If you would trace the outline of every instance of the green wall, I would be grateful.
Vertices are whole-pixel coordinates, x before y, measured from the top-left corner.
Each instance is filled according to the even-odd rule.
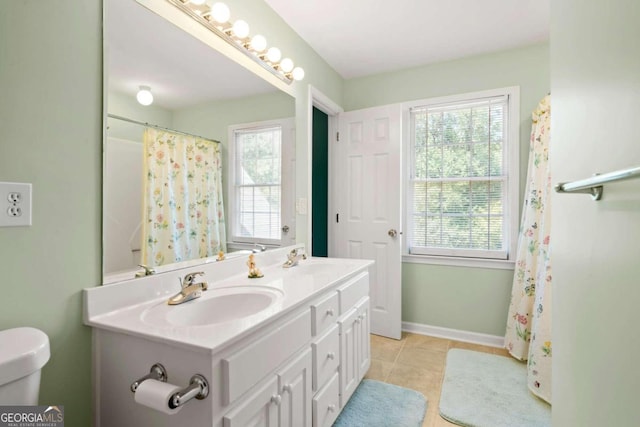
[[[603,200],[594,203],[588,195],[572,194],[554,194],[552,198],[552,225],[551,256],[553,272],[553,426],[589,427],[610,426],[630,427],[640,425],[638,406],[640,335],[635,327],[640,299],[640,180],[605,184]],[[640,113],[640,3],[636,0],[613,0],[605,2],[586,2],[578,0],[553,0],[551,11],[551,87],[552,91],[550,165],[554,182],[584,179],[596,172],[603,173],[640,166],[640,143],[637,124]]]
[[[344,84],[344,96],[343,105],[346,111],[394,103],[510,86],[520,86],[520,176],[522,196],[527,170],[531,114],[540,100],[550,90],[549,67],[549,45],[542,44],[523,48],[467,58],[388,73],[346,80]],[[403,321],[464,330],[500,336],[504,335],[513,274],[513,270],[456,267],[433,265],[403,263]]]
[[[52,2],[24,0],[0,2],[0,142],[0,181],[32,182],[33,186],[33,223],[32,227],[0,228],[0,264],[2,271],[2,295],[0,305],[0,329],[22,326],[41,328],[50,338],[51,358],[42,373],[40,403],[65,406],[66,426],[91,426],[91,330],[82,323],[82,289],[101,283],[102,51],[101,22],[101,2],[64,0]]]

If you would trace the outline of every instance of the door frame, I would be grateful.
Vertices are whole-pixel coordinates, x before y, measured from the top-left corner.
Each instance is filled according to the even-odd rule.
[[[328,188],[330,193],[328,199],[328,211],[327,248],[329,257],[336,256],[337,252],[336,243],[334,238],[336,231],[336,223],[332,220],[333,216],[330,212],[336,212],[335,202],[333,195],[336,190],[335,173],[335,165],[333,160],[334,150],[332,142],[335,142],[339,127],[338,114],[344,112],[344,109],[314,86],[308,85],[308,112],[307,121],[309,125],[307,126],[308,153],[307,164],[309,165],[307,178],[308,212],[307,226],[308,234],[308,252],[312,246],[312,227],[313,203],[312,196],[313,152],[312,148],[313,140],[313,106],[328,115],[328,133],[329,137],[328,152],[328,161],[329,165],[328,178]]]

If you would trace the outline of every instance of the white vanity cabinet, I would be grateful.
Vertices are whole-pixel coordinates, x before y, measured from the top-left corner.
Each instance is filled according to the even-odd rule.
[[[369,298],[365,297],[352,309],[339,319],[338,323],[340,328],[341,366],[341,392],[340,407],[343,407],[351,396],[370,367],[370,349],[369,326]]]
[[[265,384],[253,391],[241,402],[223,417],[223,427],[277,427],[279,419],[280,396],[278,393],[278,387],[277,378],[273,377]]]
[[[280,369],[278,374],[273,376],[264,384],[256,387],[232,409],[223,417],[223,427],[246,427],[250,426],[261,427],[311,427],[311,350],[307,348],[299,355]]]
[[[282,269],[279,264],[264,272],[270,281],[244,281],[236,276],[227,286],[278,286],[283,296],[271,313],[245,326],[244,319],[228,324],[181,327],[154,326],[144,323],[144,312],[166,303],[156,299],[149,302],[132,299],[129,306],[118,305],[118,299],[127,294],[116,286],[87,291],[87,323],[94,327],[95,427],[170,427],[180,425],[192,425],[212,427],[330,427],[369,368],[369,260],[310,259],[290,269]],[[139,404],[130,390],[131,383],[148,373],[151,366],[158,363],[166,369],[169,383],[185,387],[193,374],[200,374],[209,382],[209,395],[202,400],[189,401],[177,412],[169,414]],[[150,278],[141,291],[156,294],[158,284]],[[224,264],[207,268],[231,268]],[[276,253],[279,259],[289,252]],[[104,298],[97,303],[90,298]]]
[[[283,427],[309,427],[312,425],[311,410],[311,400],[312,394],[311,383],[312,377],[311,373],[312,365],[312,358],[311,349],[305,349],[302,354],[282,369],[278,375],[279,393],[280,397],[279,414],[280,414],[279,425]]]
[[[336,292],[321,300],[316,306],[312,305],[312,311],[322,316],[320,320],[312,318],[312,324],[323,325],[325,330],[319,327],[314,330],[317,336],[312,343],[314,364],[313,369],[313,389],[316,393],[313,400],[313,427],[330,427],[368,370],[370,365],[369,322],[368,314],[369,306],[369,273],[361,273],[337,288]],[[336,312],[340,316],[335,318]]]

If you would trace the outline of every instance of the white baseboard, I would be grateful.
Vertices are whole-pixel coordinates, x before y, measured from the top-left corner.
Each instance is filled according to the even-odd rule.
[[[407,322],[402,322],[402,330],[408,332],[424,335],[483,345],[500,348],[504,348],[504,337],[467,331],[415,323]]]

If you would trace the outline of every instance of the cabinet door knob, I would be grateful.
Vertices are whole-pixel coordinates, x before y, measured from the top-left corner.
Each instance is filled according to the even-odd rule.
[[[290,384],[285,384],[283,387],[283,392],[291,393],[293,389],[292,385]]]
[[[331,360],[334,360],[335,358],[335,354],[334,352],[330,352],[327,354],[327,358]]]
[[[271,402],[277,406],[279,406],[281,403],[281,399],[282,401],[281,395],[273,395],[271,398]]]
[[[334,310],[331,308],[326,310],[326,314],[329,316],[333,316],[334,314]]]
[[[337,409],[336,408],[335,404],[331,404],[327,406],[329,407],[327,408],[329,412],[333,412]]]

